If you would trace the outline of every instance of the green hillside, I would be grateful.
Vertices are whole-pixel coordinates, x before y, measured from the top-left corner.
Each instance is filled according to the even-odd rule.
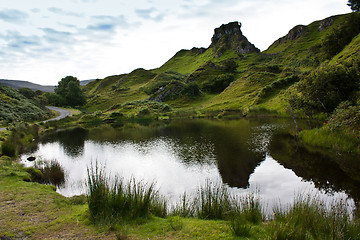
[[[216,115],[236,112],[241,115],[253,111],[261,109],[283,115],[288,104],[286,94],[287,89],[326,62],[341,64],[346,60],[343,55],[347,52],[356,53],[359,45],[358,40],[351,41],[360,31],[360,17],[358,13],[333,16],[320,21],[313,22],[307,26],[299,25],[290,30],[288,34],[274,42],[266,51],[261,52],[247,40],[240,30],[241,24],[234,22],[221,26],[214,31],[211,45],[207,48],[194,48],[190,50],[181,50],[159,68],[150,70],[137,69],[130,73],[109,77],[92,82],[85,87],[89,97],[86,108],[91,111],[100,111],[106,114],[123,111],[126,103],[137,101],[137,106],[142,102],[143,108],[147,108],[149,100],[168,104],[171,110],[165,114],[175,114],[181,112]],[[125,111],[130,117],[139,114],[139,108],[133,111]],[[150,115],[154,109],[149,108]],[[296,88],[290,88],[292,92]]]
[[[48,118],[51,116],[51,112],[45,108],[39,105],[25,97],[16,90],[12,88],[4,86],[5,85],[0,84],[0,126],[7,126],[12,123],[27,121],[34,121]]]

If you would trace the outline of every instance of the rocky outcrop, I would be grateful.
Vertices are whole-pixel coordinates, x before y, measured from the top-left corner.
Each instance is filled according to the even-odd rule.
[[[288,32],[288,34],[283,37],[279,39],[274,42],[275,46],[277,46],[282,43],[288,41],[290,41],[298,39],[300,37],[305,35],[306,33],[306,26],[302,25],[298,25],[296,26]]]
[[[211,44],[208,48],[213,48],[215,53],[215,57],[220,57],[226,50],[231,49],[239,54],[258,53],[261,51],[248,41],[248,39],[242,34],[241,29],[241,23],[237,22],[231,22],[227,24],[222,25],[214,30],[214,35],[213,35]]]
[[[318,28],[320,30],[318,31],[322,31],[324,30],[332,25],[334,21],[334,17],[330,17],[328,18],[327,18],[321,21]]]

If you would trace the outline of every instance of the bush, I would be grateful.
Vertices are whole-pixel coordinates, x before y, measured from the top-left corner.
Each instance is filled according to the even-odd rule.
[[[181,91],[180,95],[185,95],[189,97],[195,97],[201,95],[200,89],[199,89],[198,85],[194,82],[190,82],[186,84]]]
[[[9,141],[4,141],[1,146],[2,154],[10,157],[15,157],[16,153],[16,148],[14,144]]]
[[[349,17],[345,22],[344,24],[332,30],[326,37],[322,42],[322,46],[326,54],[329,59],[337,54],[342,51],[344,47],[350,43],[354,37],[358,35],[360,32],[360,14],[358,13],[352,13]]]
[[[281,78],[266,86],[262,89],[261,90],[258,95],[258,103],[275,93],[275,92],[285,88],[288,87],[294,83],[299,81],[299,77],[294,75],[293,76],[282,78]]]
[[[233,74],[223,74],[213,77],[208,81],[202,84],[202,85],[201,89],[207,92],[212,93],[219,93],[221,92],[230,85],[230,83],[234,81],[235,79],[235,75]]]
[[[292,108],[304,110],[307,115],[312,115],[321,112],[331,113],[341,102],[351,99],[354,94],[359,88],[359,76],[357,66],[348,67],[340,66],[328,66],[319,68],[303,78],[296,86],[298,93],[290,92],[288,100]]]

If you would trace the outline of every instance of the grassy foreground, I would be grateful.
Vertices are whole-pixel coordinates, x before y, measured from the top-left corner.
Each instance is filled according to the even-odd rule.
[[[229,202],[230,198],[223,188],[214,188],[209,185],[199,189],[199,202],[184,201],[171,211],[160,217],[150,211],[141,216],[124,217],[118,216],[114,219],[105,219],[95,222],[89,205],[91,201],[96,201],[97,196],[79,196],[67,198],[55,192],[53,186],[28,181],[29,175],[22,166],[3,156],[0,163],[0,239],[7,239],[360,239],[360,223],[357,217],[351,219],[344,202],[335,203],[331,211],[326,211],[323,202],[317,199],[303,198],[296,199],[293,207],[275,209],[272,220],[265,219],[264,214],[258,211],[263,208],[250,196],[232,209]],[[121,192],[118,188],[115,195],[108,185],[104,185],[110,200],[126,195],[127,189],[136,195],[141,188],[145,194],[150,190],[142,185],[138,188],[131,185],[129,189],[123,181],[125,191]],[[89,175],[95,185],[97,180],[105,180],[97,175]],[[233,211],[237,212],[229,217],[228,211]],[[135,195],[130,195],[133,201]],[[101,212],[101,208],[96,210]],[[156,191],[152,192],[156,195]]]
[[[53,186],[23,181],[29,177],[29,175],[22,166],[15,163],[5,156],[1,157],[0,176],[0,238],[17,239],[121,239],[205,239],[232,239],[233,237],[226,221],[215,221],[202,220],[194,218],[162,218],[151,216],[147,218],[139,218],[125,223],[109,224],[93,224],[90,220],[89,210],[85,196],[67,198],[55,192]],[[181,222],[181,229],[178,227]]]

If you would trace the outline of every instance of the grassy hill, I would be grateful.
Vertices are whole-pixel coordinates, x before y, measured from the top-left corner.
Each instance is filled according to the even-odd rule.
[[[34,121],[49,118],[51,115],[50,111],[32,101],[25,97],[16,90],[12,88],[0,84],[0,126],[6,126],[9,124],[18,122],[29,121]]]
[[[86,108],[91,111],[100,111],[106,114],[124,111],[124,106],[129,102],[137,101],[137,106],[143,106],[126,112],[129,116],[136,116],[141,109],[149,107],[148,101],[153,101],[165,103],[171,108],[170,113],[178,113],[220,115],[231,113],[246,114],[250,111],[264,110],[273,111],[277,114],[285,114],[288,103],[285,96],[288,88],[298,82],[307,74],[326,62],[341,64],[345,61],[344,52],[356,53],[359,46],[359,41],[350,42],[360,31],[357,26],[360,18],[357,13],[334,16],[312,23],[307,26],[299,25],[290,30],[287,35],[275,41],[267,50],[260,52],[242,35],[239,24],[233,22],[215,29],[211,45],[207,48],[194,48],[190,50],[181,50],[159,68],[150,70],[137,69],[128,74],[112,76],[97,80],[89,84],[85,88],[89,98]],[[149,108],[150,115],[155,109]]]

